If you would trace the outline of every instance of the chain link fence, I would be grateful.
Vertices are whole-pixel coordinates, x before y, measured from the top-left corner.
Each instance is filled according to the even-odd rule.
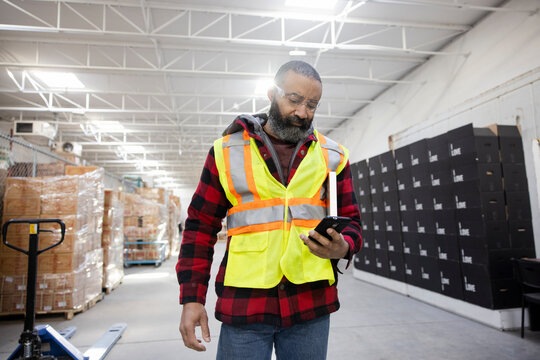
[[[31,144],[20,138],[14,138],[7,134],[0,131],[0,195],[2,199],[5,191],[6,177],[37,177],[60,176],[65,175],[65,165],[77,165],[75,157],[69,159],[49,151],[48,147]],[[136,182],[119,177],[106,171],[104,181],[105,188],[118,190],[121,186],[123,192],[134,193],[137,186]],[[2,204],[0,200],[0,211]]]

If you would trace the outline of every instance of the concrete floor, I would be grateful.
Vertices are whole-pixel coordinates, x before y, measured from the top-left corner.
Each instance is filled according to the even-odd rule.
[[[341,310],[331,316],[331,324],[328,359],[416,359],[481,359],[540,360],[540,332],[526,331],[524,340],[519,337],[519,331],[500,331],[447,312],[421,302],[355,279],[350,268],[340,279]],[[67,321],[62,317],[39,317],[36,323],[48,323],[57,329],[76,325],[77,331],[70,341],[82,351],[91,346],[111,324],[125,321],[129,325],[121,339],[108,355],[107,360],[145,359],[215,359],[220,323],[212,317],[216,298],[212,284],[209,291],[207,309],[210,319],[211,340],[205,353],[197,353],[184,347],[178,329],[180,314],[178,302],[178,290],[174,269],[176,258],[172,257],[157,268],[150,266],[134,266],[126,270],[125,280],[119,287],[88,311],[75,315],[74,319]],[[15,348],[23,325],[22,319],[0,319],[0,358],[7,358]],[[224,251],[224,244],[219,243],[216,248],[215,271]]]

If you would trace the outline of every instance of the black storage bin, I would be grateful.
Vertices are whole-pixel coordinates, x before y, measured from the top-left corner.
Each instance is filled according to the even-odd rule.
[[[404,257],[403,253],[397,252],[388,252],[387,257],[388,255],[388,260],[389,278],[393,279],[398,281],[405,282],[406,278],[405,277],[405,270]]]
[[[410,158],[411,168],[419,165],[428,164],[428,155],[427,140],[423,139],[410,144],[409,147]]]
[[[439,260],[438,265],[440,274],[441,288],[441,293],[447,296],[461,300],[463,300],[463,280],[461,272],[461,267],[459,262],[455,261]]]
[[[524,155],[521,135],[517,126],[503,125],[497,125],[497,128],[499,144],[501,163],[524,163]]]

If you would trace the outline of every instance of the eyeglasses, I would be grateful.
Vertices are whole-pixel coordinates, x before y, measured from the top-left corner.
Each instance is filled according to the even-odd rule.
[[[285,93],[285,91],[278,86],[274,84],[274,86],[281,97],[286,99],[292,107],[298,107],[305,104],[306,111],[312,113],[316,111],[320,104],[314,100],[305,100],[305,98],[295,93]]]

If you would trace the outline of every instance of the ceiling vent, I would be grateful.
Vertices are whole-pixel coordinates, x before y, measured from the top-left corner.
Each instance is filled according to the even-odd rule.
[[[61,155],[74,155],[80,157],[82,156],[82,145],[78,143],[66,141],[67,142],[55,142],[53,149],[54,152]]]
[[[56,128],[47,122],[41,121],[14,121],[14,136],[22,136],[26,140],[37,145],[41,145],[45,146],[49,144],[50,141],[54,140],[56,133]]]

